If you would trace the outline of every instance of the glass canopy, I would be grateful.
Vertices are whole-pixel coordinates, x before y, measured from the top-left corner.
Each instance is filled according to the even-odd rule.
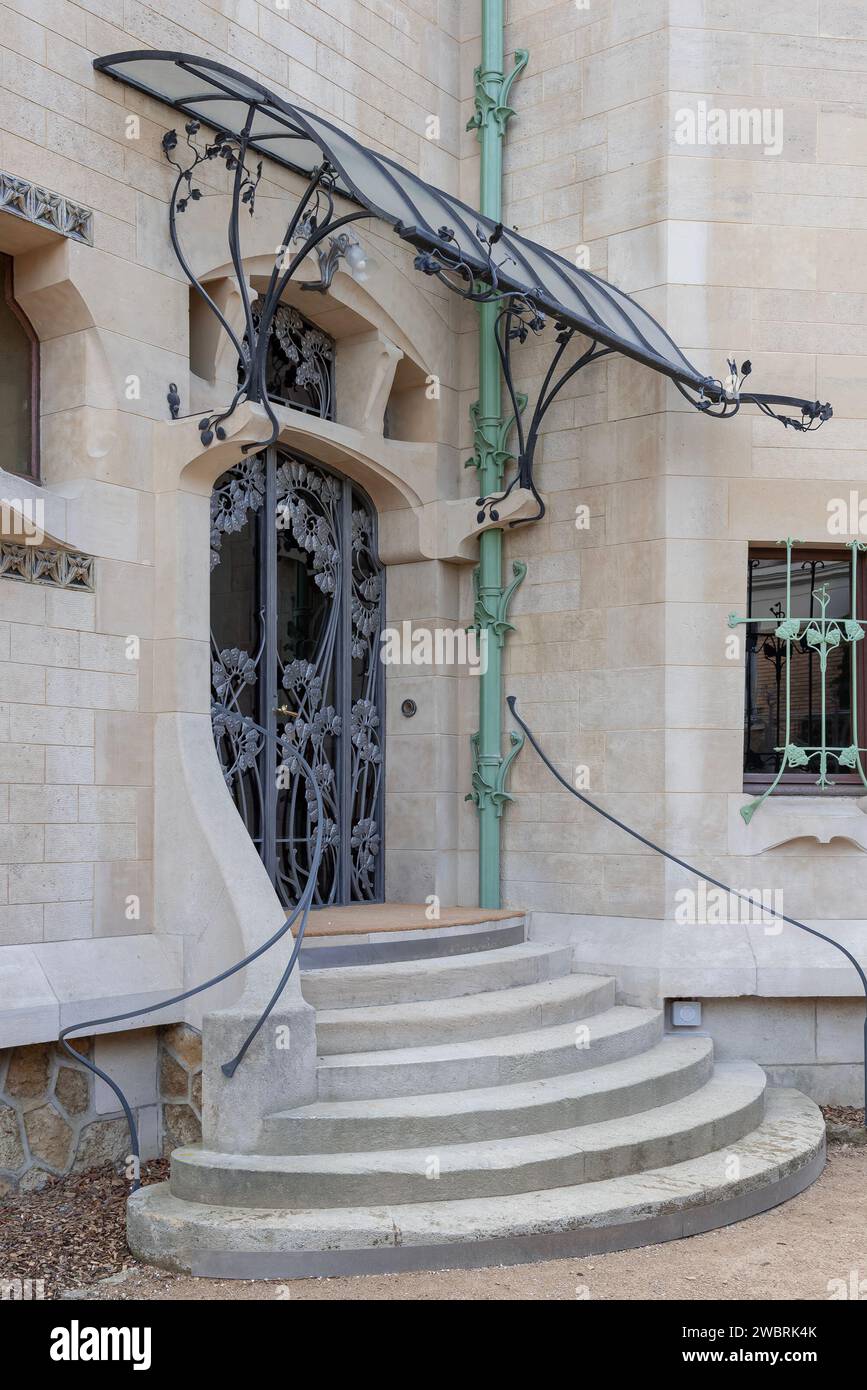
[[[490,237],[496,224],[454,197],[441,192],[387,157],[369,150],[325,119],[286,102],[255,81],[213,61],[173,52],[139,51],[111,55],[95,60],[94,67],[216,129],[239,137],[250,121],[250,146],[307,177],[325,156],[339,174],[337,190],[392,226],[402,238],[423,249],[454,249],[454,242],[447,245],[438,231],[448,225],[466,264],[487,279],[487,263],[475,228]],[[580,331],[698,389],[706,382],[655,320],[636,302],[600,278],[506,228],[499,242],[505,264],[499,274],[500,287],[520,292],[540,308],[562,319]]]
[[[308,178],[325,158],[337,173],[336,190],[392,226],[400,237],[424,251],[458,255],[480,281],[491,282],[490,260],[484,254],[493,236],[502,254],[497,275],[499,289],[524,296],[531,304],[579,332],[670,377],[681,386],[700,393],[700,408],[729,399],[720,382],[697,371],[661,326],[640,304],[608,282],[508,228],[498,232],[496,224],[458,199],[439,190],[384,155],[372,151],[327,120],[286,101],[251,78],[217,62],[178,52],[143,50],[115,54],[93,60],[96,69],[167,104],[221,133],[247,138],[249,146]],[[821,407],[789,397],[748,393],[739,394],[767,411],[771,403],[807,407],[807,416],[814,420]],[[822,419],[828,418],[830,407],[823,407]]]

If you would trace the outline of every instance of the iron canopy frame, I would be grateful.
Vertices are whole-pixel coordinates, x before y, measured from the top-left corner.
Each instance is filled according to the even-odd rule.
[[[608,282],[442,192],[382,154],[369,150],[328,120],[280,98],[259,82],[218,62],[178,51],[134,50],[94,59],[94,68],[186,115],[186,152],[174,130],[164,136],[164,152],[178,172],[170,204],[170,233],[175,253],[190,283],[217,317],[239,354],[239,385],[228,407],[200,420],[202,443],[225,437],[224,423],[243,399],[261,403],[271,423],[270,437],[244,449],[266,447],[276,441],[280,428],[264,385],[269,334],[276,309],[302,262],[315,251],[321,278],[301,287],[325,292],[350,244],[350,224],[370,216],[384,222],[417,251],[415,267],[471,302],[497,302],[496,339],[517,438],[517,471],[503,493],[478,499],[478,522],[499,520],[498,504],[517,486],[528,490],[537,499],[537,515],[508,524],[540,519],[546,510],[534,480],[535,454],[544,414],[565,385],[581,369],[613,353],[620,353],[669,378],[693,408],[717,418],[731,418],[747,403],[798,432],[817,428],[833,415],[831,405],[796,397],[743,390],[752,365],[729,360],[726,380],[700,373],[643,306]],[[193,176],[202,163],[222,158],[233,177],[227,239],[244,311],[245,336],[241,339],[194,273],[180,242],[176,218],[203,195]],[[242,208],[253,214],[265,155],[308,180],[294,208],[256,317],[244,275],[239,222]],[[526,403],[516,388],[513,347],[545,332],[552,321],[555,339],[548,368],[525,427],[521,415]],[[589,339],[589,345],[564,366],[574,339]],[[215,130],[215,138],[202,146],[195,141],[203,124]],[[338,214],[337,197],[356,205],[353,211]],[[253,168],[250,153],[261,156]]]

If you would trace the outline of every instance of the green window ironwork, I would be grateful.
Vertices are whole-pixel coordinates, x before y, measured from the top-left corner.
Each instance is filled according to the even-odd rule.
[[[859,556],[866,546],[855,540],[842,552],[799,549],[791,537],[780,544],[785,550],[750,553],[748,616],[729,615],[729,628],[746,628],[746,672],[744,766],[746,784],[763,785],[762,793],[740,809],[747,824],[765,800],[781,786],[826,791],[843,781],[867,786],[859,741],[860,649],[867,620],[858,616],[860,587]]]

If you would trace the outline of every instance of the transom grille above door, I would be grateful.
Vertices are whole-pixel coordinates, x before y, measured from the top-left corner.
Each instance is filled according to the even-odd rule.
[[[379,655],[384,575],[376,553],[376,516],[370,502],[356,485],[313,461],[275,447],[232,468],[217,481],[212,494],[211,583],[212,720],[218,756],[235,804],[285,906],[295,905],[307,882],[317,819],[315,794],[300,772],[299,752],[315,771],[324,806],[323,853],[314,902],[320,905],[381,900],[383,892],[383,672]]]

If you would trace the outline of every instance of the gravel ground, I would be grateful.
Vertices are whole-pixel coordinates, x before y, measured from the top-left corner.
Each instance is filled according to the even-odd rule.
[[[54,1181],[35,1191],[11,1193],[0,1198],[0,1269],[3,1278],[44,1280],[46,1298],[55,1298],[64,1288],[90,1285],[132,1263],[125,1237],[125,1204],[129,1188],[126,1180],[109,1164]],[[168,1160],[153,1160],[144,1165],[143,1183],[162,1181],[168,1177]]]
[[[465,1301],[594,1299],[601,1300],[795,1300],[827,1300],[836,1286],[830,1281],[867,1281],[867,1149],[857,1144],[831,1143],[825,1173],[812,1187],[789,1203],[745,1222],[686,1240],[610,1255],[479,1270],[287,1282],[215,1281],[175,1275],[140,1264],[127,1253],[124,1236],[125,1183],[110,1168],[95,1170],[30,1193],[7,1197],[0,1209],[0,1245],[4,1276],[46,1280],[45,1297],[84,1297],[101,1300],[456,1300]],[[857,1125],[863,1112],[835,1110],[827,1116],[832,1125]],[[149,1163],[145,1181],[164,1180],[167,1164]]]

